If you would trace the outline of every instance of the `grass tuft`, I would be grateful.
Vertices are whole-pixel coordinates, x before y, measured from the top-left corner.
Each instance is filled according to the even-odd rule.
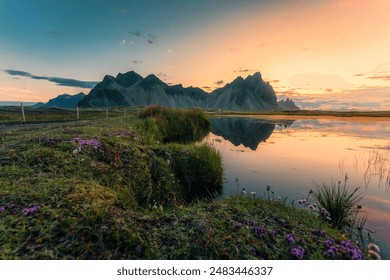
[[[345,183],[342,185],[340,180],[338,183],[333,182],[329,185],[326,183],[317,184],[319,183],[314,183],[315,188],[314,193],[314,198],[317,203],[322,207],[326,209],[330,214],[331,219],[330,222],[335,228],[340,229],[347,227],[353,226],[352,222],[355,221],[358,211],[359,213],[360,207],[359,202],[361,201],[362,195],[357,193],[359,188],[355,188],[351,192],[347,186],[347,177],[346,175]]]

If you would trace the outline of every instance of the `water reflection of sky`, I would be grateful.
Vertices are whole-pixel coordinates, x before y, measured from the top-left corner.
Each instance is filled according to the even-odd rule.
[[[348,185],[352,188],[359,187],[364,196],[363,203],[363,208],[368,214],[368,226],[377,232],[377,236],[388,256],[390,256],[390,193],[385,180],[389,180],[390,164],[390,122],[386,121],[363,122],[326,119],[304,120],[290,121],[250,119],[246,118],[221,118],[212,120],[212,132],[204,139],[220,151],[223,157],[226,182],[224,186],[224,195],[235,193],[244,187],[248,192],[255,191],[260,195],[266,195],[266,185],[270,185],[275,197],[282,196],[295,201],[307,195],[314,182],[324,183],[336,182],[343,179],[346,173],[348,174]]]

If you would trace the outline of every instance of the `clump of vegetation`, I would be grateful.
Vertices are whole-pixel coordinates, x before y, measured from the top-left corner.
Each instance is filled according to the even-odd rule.
[[[314,183],[314,190],[311,190],[306,198],[298,200],[298,205],[304,209],[318,217],[320,221],[322,221],[329,225],[333,228],[339,230],[348,236],[362,247],[366,247],[369,243],[374,242],[374,236],[372,231],[364,226],[367,220],[367,215],[362,215],[362,205],[358,204],[362,200],[362,195],[357,193],[359,188],[350,191],[347,186],[348,175],[345,175],[344,184],[342,185],[340,180],[337,184],[332,182],[329,186],[327,183]]]
[[[196,198],[198,199],[205,198],[212,198],[217,196],[221,192],[223,184],[223,172],[221,163],[222,161],[221,155],[208,145],[186,145],[170,144],[154,148],[157,154],[164,158],[171,168],[175,176],[175,180],[180,184],[180,194],[188,203]]]
[[[362,198],[362,195],[357,193],[359,188],[356,188],[351,192],[347,186],[347,181],[348,177],[346,174],[344,184],[342,185],[340,180],[337,184],[333,182],[329,185],[325,183],[319,184],[315,182],[315,189],[313,193],[315,201],[323,208],[329,212],[330,216],[329,222],[330,222],[332,226],[338,229],[343,229],[347,227],[353,226],[352,222],[355,220],[361,208],[360,202]]]
[[[147,119],[141,125],[146,134],[151,133],[155,136],[155,141],[187,143],[199,140],[209,132],[210,128],[210,123],[202,110],[196,110],[178,109],[156,106],[149,106],[144,109],[140,116],[143,119]]]

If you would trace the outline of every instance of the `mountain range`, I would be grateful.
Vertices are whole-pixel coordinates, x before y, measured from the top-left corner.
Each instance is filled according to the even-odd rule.
[[[52,107],[61,108],[76,108],[80,100],[84,98],[85,97],[84,93],[81,92],[75,95],[70,95],[65,93],[58,96],[52,99],[51,99],[46,103],[44,103],[40,102],[34,105],[31,106],[33,107],[41,108],[43,107],[47,107],[54,108]]]
[[[99,83],[86,95],[81,93],[71,98],[67,95],[61,95],[44,105],[46,107],[64,107],[62,102],[72,100],[73,107],[79,106],[88,108],[97,107],[127,106],[132,107],[141,107],[149,105],[157,105],[169,107],[186,108],[223,109],[223,110],[244,111],[299,110],[295,105],[292,100],[284,101],[278,104],[276,95],[271,85],[263,80],[260,73],[258,72],[245,78],[239,77],[222,87],[215,90],[209,94],[201,89],[196,87],[184,87],[180,84],[176,85],[168,85],[152,74],[144,78],[140,75],[133,71],[122,74],[120,73],[115,77],[106,74],[103,80]]]

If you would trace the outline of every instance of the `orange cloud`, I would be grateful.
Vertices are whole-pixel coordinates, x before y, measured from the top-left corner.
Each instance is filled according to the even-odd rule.
[[[374,76],[368,77],[368,79],[377,80],[390,81],[390,75],[383,75],[381,76]]]

